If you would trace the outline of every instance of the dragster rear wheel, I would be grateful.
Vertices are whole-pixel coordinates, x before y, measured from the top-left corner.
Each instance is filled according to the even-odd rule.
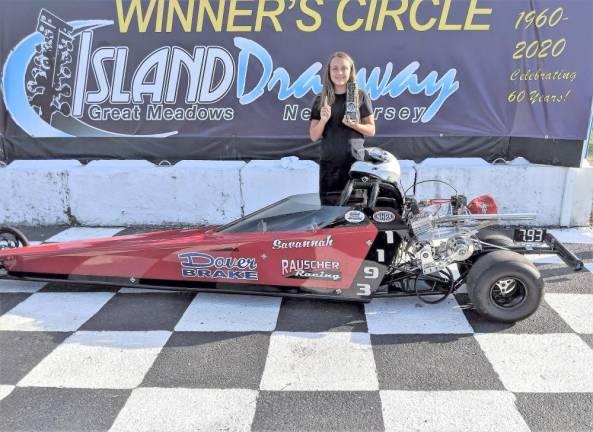
[[[514,241],[506,235],[494,229],[488,228],[484,228],[477,233],[477,238],[481,241],[492,245],[504,247],[510,247],[514,245]]]
[[[492,320],[506,322],[514,322],[527,318],[537,310],[543,298],[544,292],[544,281],[538,270],[527,258],[515,252],[501,250],[488,253],[481,256],[471,268],[466,279],[469,297],[475,308],[479,313]]]
[[[487,246],[498,246],[505,248],[512,247],[514,243],[513,239],[502,233],[494,229],[488,228],[484,228],[477,233],[477,238],[481,241],[487,243],[486,247]],[[471,268],[473,264],[478,258],[474,256],[465,262],[458,263],[458,270],[461,275],[466,275]]]
[[[10,249],[27,246],[29,245],[28,239],[26,237],[21,231],[13,227],[4,226],[0,226],[0,250],[6,249]]]

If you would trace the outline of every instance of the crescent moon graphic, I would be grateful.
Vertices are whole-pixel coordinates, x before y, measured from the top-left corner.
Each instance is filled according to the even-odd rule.
[[[21,40],[10,52],[3,67],[2,90],[4,102],[14,122],[29,135],[33,137],[64,137],[87,136],[118,137],[165,137],[177,134],[177,131],[147,135],[120,134],[99,129],[72,117],[67,117],[68,129],[84,133],[80,135],[72,135],[54,127],[39,116],[29,103],[24,80],[28,66],[35,54],[35,47],[43,41],[43,36],[38,32],[33,32]],[[75,33],[79,33],[84,30],[90,30],[113,25],[113,20],[80,20],[68,22],[75,29]]]

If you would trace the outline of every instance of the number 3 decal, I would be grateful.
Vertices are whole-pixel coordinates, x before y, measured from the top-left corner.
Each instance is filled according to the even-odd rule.
[[[367,296],[371,295],[371,285],[363,283],[357,283],[358,291],[358,293],[356,294],[363,296]]]

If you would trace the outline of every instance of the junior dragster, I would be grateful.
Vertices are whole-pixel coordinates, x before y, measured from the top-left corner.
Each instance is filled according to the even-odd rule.
[[[534,214],[495,214],[496,203],[487,195],[468,202],[465,196],[456,192],[444,199],[417,200],[414,195],[405,193],[400,183],[400,165],[393,155],[378,148],[356,150],[358,160],[352,166],[350,179],[336,205],[323,205],[316,194],[292,196],[226,225],[160,231],[98,239],[30,246],[22,232],[10,227],[0,227],[0,277],[17,280],[104,284],[143,288],[313,298],[363,302],[382,297],[416,296],[427,304],[441,301],[464,285],[474,308],[488,319],[509,322],[525,319],[538,309],[544,294],[544,279],[525,254],[556,254],[575,271],[582,269],[583,263],[545,229],[519,225],[510,237],[491,227],[502,223],[534,220]]]

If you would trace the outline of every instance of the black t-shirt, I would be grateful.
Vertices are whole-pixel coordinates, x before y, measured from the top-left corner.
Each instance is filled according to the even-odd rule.
[[[321,161],[332,161],[337,165],[350,160],[350,147],[349,140],[352,138],[363,138],[363,135],[342,123],[346,110],[346,94],[335,94],[335,101],[331,108],[331,116],[324,129],[322,138],[321,153]],[[370,98],[365,91],[359,89],[359,95],[358,99],[359,105],[359,120],[373,114],[373,110]],[[320,120],[320,102],[321,98],[318,94],[315,99],[311,111],[310,120]]]

